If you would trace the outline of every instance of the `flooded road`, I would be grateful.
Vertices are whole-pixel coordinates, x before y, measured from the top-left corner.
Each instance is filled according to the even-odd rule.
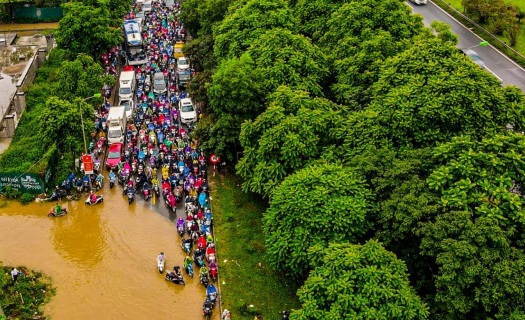
[[[0,260],[7,265],[23,265],[44,272],[52,278],[57,294],[46,307],[45,312],[55,320],[68,319],[203,319],[201,306],[205,298],[205,290],[197,278],[190,278],[184,273],[186,286],[169,283],[157,272],[155,257],[163,250],[166,255],[166,267],[171,269],[175,265],[182,265],[184,257],[179,236],[174,225],[169,218],[157,212],[155,206],[165,212],[164,204],[159,200],[156,206],[140,201],[134,202],[128,206],[126,197],[122,196],[122,186],[117,186],[110,190],[107,184],[97,193],[104,195],[104,203],[88,207],[83,202],[63,201],[63,206],[68,208],[71,213],[64,217],[47,218],[53,202],[35,203],[25,206],[12,202],[0,210]],[[217,305],[213,311],[213,319],[219,319],[219,310]]]

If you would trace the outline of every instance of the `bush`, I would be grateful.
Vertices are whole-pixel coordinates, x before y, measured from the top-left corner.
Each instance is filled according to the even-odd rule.
[[[20,197],[21,195],[21,193],[17,190],[13,189],[11,186],[7,186],[3,189],[4,195],[7,199],[15,199]]]
[[[23,193],[20,199],[21,203],[23,204],[27,204],[33,201],[33,198],[32,194],[25,192],[27,193]]]

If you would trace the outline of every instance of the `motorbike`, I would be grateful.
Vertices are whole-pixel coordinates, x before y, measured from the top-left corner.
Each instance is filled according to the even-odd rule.
[[[186,266],[185,270],[192,279],[194,275],[193,268],[193,267],[191,263],[190,263]]]
[[[165,280],[172,282],[176,284],[180,284],[185,285],[185,282],[182,275],[177,275],[172,271],[167,271],[165,276]]]
[[[90,205],[102,203],[103,201],[103,197],[101,194],[100,196],[96,196],[96,201],[94,204],[91,200],[91,198],[89,195],[86,201],[85,202],[86,205]]]
[[[184,251],[188,254],[190,254],[192,246],[192,242],[191,239],[183,239],[181,246]]]
[[[83,180],[83,189],[84,191],[88,191],[89,189],[89,180]]]
[[[214,264],[210,264],[210,273],[211,277],[214,282],[217,281],[217,277],[218,271],[217,266],[214,262]]]
[[[163,260],[159,260],[156,262],[158,262],[157,264],[159,273],[162,274],[164,270],[165,261]]]
[[[101,185],[100,180],[96,180],[95,183],[95,190],[97,191],[101,189],[102,187],[102,183]]]
[[[60,217],[68,214],[68,212],[66,208],[62,208],[61,211],[61,213],[57,215],[55,213],[55,208],[53,207],[51,211],[48,213],[48,217]]]
[[[154,183],[153,186],[153,191],[154,191],[156,196],[159,197],[160,192],[158,183]]]
[[[206,295],[207,299],[209,299],[213,304],[216,302],[218,293],[216,288],[213,284],[209,284],[206,290]]]
[[[127,195],[128,201],[128,205],[129,205],[134,201],[135,193],[131,191],[128,190]]]
[[[202,276],[201,274],[200,280],[201,284],[206,288],[208,287],[209,283],[209,278],[208,274],[203,274]]]
[[[203,309],[203,315],[205,316],[206,320],[210,320],[212,315],[212,308],[211,308],[208,306],[204,306]]]
[[[185,232],[185,225],[184,221],[180,216],[177,221],[177,231],[182,238]]]
[[[148,189],[143,189],[143,194],[145,202],[146,201],[148,201],[151,196],[150,190]]]
[[[115,176],[111,177],[110,176],[109,181],[110,189],[112,189],[115,183],[116,178],[115,177]]]
[[[67,197],[66,196],[66,192],[60,189],[61,190],[56,191],[56,190],[54,191],[49,199],[49,201],[55,201],[59,199]],[[56,194],[59,193],[61,194]]]

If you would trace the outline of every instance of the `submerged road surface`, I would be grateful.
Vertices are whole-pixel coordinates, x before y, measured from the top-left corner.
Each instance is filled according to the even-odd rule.
[[[515,85],[525,90],[525,69],[521,67],[507,57],[491,46],[473,48],[484,61],[488,69],[500,79],[504,85]],[[459,41],[458,48],[466,48],[475,46],[484,40],[473,33],[466,27],[461,24],[432,2],[428,1],[427,5],[416,5],[410,2],[407,2],[412,8],[414,12],[423,15],[425,26],[429,26],[434,20],[442,21],[452,26],[451,31],[459,36]]]
[[[63,201],[62,205],[70,210],[72,214],[57,218],[48,218],[47,214],[54,203],[33,203],[25,206],[10,201],[7,206],[0,209],[0,260],[6,265],[24,265],[32,269],[42,271],[51,277],[57,292],[45,309],[46,313],[56,320],[85,319],[152,319],[203,319],[201,307],[205,297],[205,289],[199,282],[198,277],[190,278],[184,273],[186,286],[169,283],[157,272],[155,259],[161,250],[166,253],[166,267],[171,268],[175,265],[182,265],[184,257],[179,236],[173,223],[175,215],[166,211],[163,201],[159,201],[156,205],[143,201],[141,195],[137,194],[137,201],[128,206],[126,197],[122,195],[122,186],[111,189],[106,185],[98,193],[104,196],[104,203],[88,207],[81,201]],[[212,319],[219,319],[219,309],[216,305]],[[177,213],[183,214],[182,208]]]

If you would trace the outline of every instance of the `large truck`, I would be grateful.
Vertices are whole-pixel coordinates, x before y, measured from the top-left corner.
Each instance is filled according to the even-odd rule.
[[[130,66],[131,70],[127,70],[127,68],[123,71],[121,73],[119,79],[119,99],[122,100],[133,100],[136,80],[135,82],[135,73]]]
[[[126,106],[114,106],[110,108],[107,120],[108,126],[108,142],[111,144],[117,142],[125,143],[124,142],[126,130]]]

